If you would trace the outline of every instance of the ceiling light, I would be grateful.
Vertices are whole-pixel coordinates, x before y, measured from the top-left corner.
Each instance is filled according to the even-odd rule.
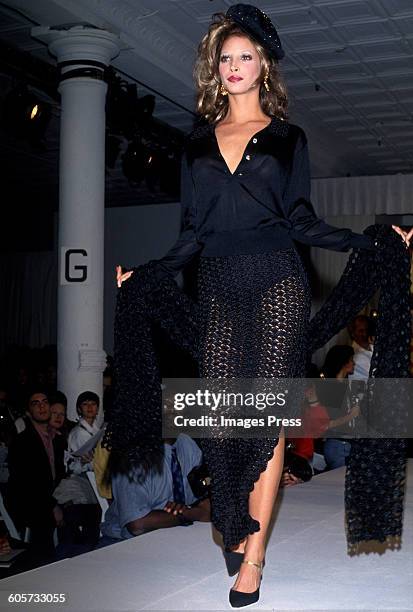
[[[40,144],[43,140],[45,132],[51,116],[51,110],[50,105],[42,101],[32,92],[28,88],[25,84],[20,84],[9,92],[5,98],[3,108],[3,121],[6,129],[13,134],[23,138],[26,138],[34,144]]]

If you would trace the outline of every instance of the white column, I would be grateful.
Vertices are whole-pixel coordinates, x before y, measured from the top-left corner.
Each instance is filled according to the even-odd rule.
[[[110,32],[79,26],[67,30],[57,30],[41,27],[32,29],[32,35],[48,44],[50,52],[57,57],[61,72],[59,91],[61,95],[60,151],[59,238],[58,329],[57,337],[58,365],[58,388],[68,396],[68,418],[73,419],[77,418],[75,403],[79,393],[88,390],[96,392],[102,401],[102,373],[106,364],[106,356],[103,347],[104,209],[105,167],[105,103],[107,86],[104,77],[104,69],[119,52],[118,38]],[[101,409],[99,420],[103,417]]]

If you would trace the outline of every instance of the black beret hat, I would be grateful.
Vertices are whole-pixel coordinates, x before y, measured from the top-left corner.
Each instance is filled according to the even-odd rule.
[[[81,404],[86,401],[94,401],[99,407],[99,396],[95,393],[91,391],[85,391],[78,396],[76,403],[76,407],[78,412],[79,412]]]
[[[255,6],[247,4],[236,4],[230,6],[226,14],[226,18],[230,19],[238,25],[249,35],[265,48],[269,55],[277,60],[281,60],[285,54],[282,48],[280,39],[275,27],[268,16]]]

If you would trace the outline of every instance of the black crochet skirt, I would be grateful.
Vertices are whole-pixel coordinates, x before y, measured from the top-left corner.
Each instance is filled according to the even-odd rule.
[[[264,253],[218,257],[201,257],[198,273],[200,352],[199,366],[201,378],[290,378],[304,375],[307,325],[310,312],[310,293],[305,273],[300,259],[294,248]],[[234,546],[247,536],[259,530],[259,522],[251,517],[248,510],[248,497],[260,475],[273,455],[278,440],[279,430],[274,430],[274,437],[245,439],[220,437],[202,439],[200,443],[212,480],[212,523],[222,534],[225,546]]]

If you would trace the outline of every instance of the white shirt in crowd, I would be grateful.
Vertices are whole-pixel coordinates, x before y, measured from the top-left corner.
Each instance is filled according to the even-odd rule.
[[[369,345],[369,349],[362,348],[356,341],[352,341],[352,346],[354,350],[354,373],[347,378],[357,380],[368,380],[373,350],[372,345]]]
[[[91,426],[86,420],[81,418],[78,423],[70,432],[68,438],[68,452],[75,452],[100,431],[100,427],[96,424],[96,420]],[[89,463],[82,464],[80,458],[72,458],[68,464],[69,470],[76,474],[92,470],[92,465]]]

